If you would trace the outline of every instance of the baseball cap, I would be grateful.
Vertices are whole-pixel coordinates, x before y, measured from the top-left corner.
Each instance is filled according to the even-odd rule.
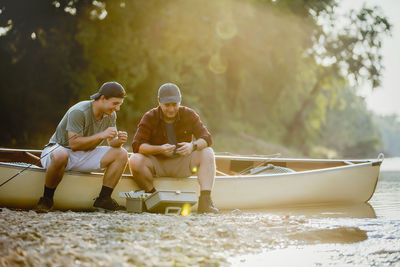
[[[181,102],[181,94],[179,89],[178,86],[172,83],[166,83],[161,86],[158,91],[158,97],[160,101],[162,104],[173,103],[177,103]]]
[[[119,83],[115,82],[105,82],[100,88],[98,92],[98,93],[92,95],[90,98],[96,100],[102,95],[104,95],[107,99],[112,97],[123,98],[125,97],[126,93],[123,87]]]

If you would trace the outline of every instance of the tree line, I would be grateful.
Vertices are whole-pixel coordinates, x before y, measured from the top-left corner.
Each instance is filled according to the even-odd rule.
[[[158,87],[165,82],[174,82],[182,89],[183,104],[195,108],[213,134],[225,136],[244,133],[300,151],[308,156],[320,148],[334,151],[339,155],[370,155],[382,147],[382,138],[363,100],[358,97],[354,88],[361,82],[369,82],[372,88],[379,87],[383,69],[380,51],[383,36],[390,33],[391,26],[379,8],[364,7],[356,11],[350,11],[345,18],[339,18],[336,13],[337,1],[329,0],[272,1],[260,0],[235,0],[207,1],[189,0],[161,1],[155,0],[141,1],[127,0],[105,1],[98,0],[52,1],[4,0],[0,5],[0,26],[4,30],[0,37],[0,52],[1,124],[7,129],[0,134],[1,146],[40,148],[46,143],[68,107],[80,100],[87,99],[104,82],[114,80],[122,84],[127,91],[127,96],[118,117],[118,126],[133,134],[142,115],[149,109],[155,106]],[[344,25],[337,31],[338,20]]]

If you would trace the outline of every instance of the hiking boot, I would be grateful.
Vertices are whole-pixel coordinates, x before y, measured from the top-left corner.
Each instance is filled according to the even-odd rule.
[[[93,205],[94,208],[98,210],[104,210],[113,211],[122,210],[126,209],[124,207],[119,205],[115,200],[110,197],[103,198],[97,197]]]
[[[216,214],[221,212],[215,207],[214,206],[210,196],[206,196],[208,195],[204,196],[201,196],[199,197],[197,213],[201,214],[202,213],[214,213]]]
[[[46,197],[41,197],[37,205],[34,210],[39,213],[46,213],[53,209],[53,199]]]

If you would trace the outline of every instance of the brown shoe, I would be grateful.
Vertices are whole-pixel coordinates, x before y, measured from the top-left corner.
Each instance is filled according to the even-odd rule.
[[[115,200],[110,197],[103,198],[99,197],[95,200],[93,207],[95,210],[102,211],[106,210],[110,211],[125,210],[125,208],[124,207],[119,205]]]
[[[217,214],[221,212],[215,207],[214,206],[210,196],[206,195],[207,196],[201,196],[199,197],[197,213],[201,214],[202,213],[213,213]]]
[[[52,210],[53,206],[53,200],[51,198],[45,197],[41,197],[37,205],[34,210],[39,213],[46,213]]]

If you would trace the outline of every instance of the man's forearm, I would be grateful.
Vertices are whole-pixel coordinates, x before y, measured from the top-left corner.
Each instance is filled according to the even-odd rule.
[[[162,154],[163,152],[162,146],[158,145],[152,145],[145,143],[144,143],[140,145],[138,152],[139,153],[147,155],[151,155]],[[195,141],[197,145],[197,150],[201,150],[207,147],[208,147],[208,145],[207,141],[202,138],[200,138]]]
[[[208,145],[207,141],[202,138],[200,138],[195,141],[197,145],[197,150],[201,150],[207,147],[208,147]]]
[[[92,147],[96,145],[103,140],[100,135],[101,134],[94,134],[96,135],[86,137],[80,136],[70,138],[69,144],[70,148],[74,151],[83,150],[83,151],[87,150]]]
[[[140,145],[139,150],[138,152],[142,154],[148,155],[152,155],[159,154],[162,152],[161,146],[156,145],[152,145],[145,143],[144,143]]]

